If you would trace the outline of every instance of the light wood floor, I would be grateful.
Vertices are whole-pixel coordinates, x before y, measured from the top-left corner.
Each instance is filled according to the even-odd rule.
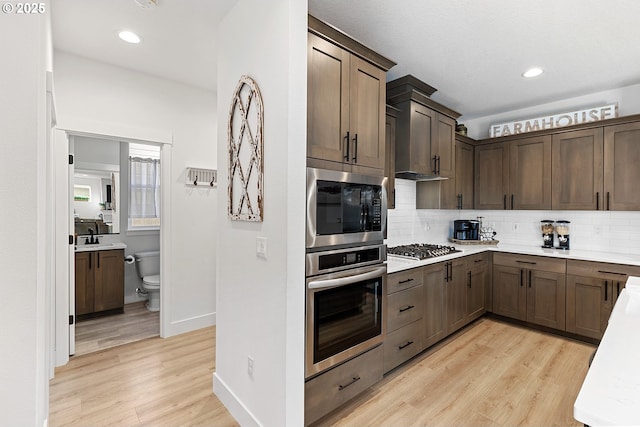
[[[124,305],[124,314],[110,315],[87,320],[78,321],[76,325],[76,332],[75,337],[76,341],[75,354],[77,356],[152,337],[159,336],[159,312],[151,312],[146,309],[144,301]]]
[[[49,426],[60,426],[238,426],[236,422],[212,392],[212,374],[215,369],[215,328],[211,327],[166,339],[152,338],[73,358],[67,365],[56,369],[55,377],[50,383],[50,409]]]
[[[573,419],[573,404],[587,372],[589,359],[595,346],[489,319],[483,318],[444,342],[391,373],[371,389],[318,422],[318,426],[562,426],[582,425]]]
[[[380,383],[318,422],[318,426],[526,426],[580,425],[572,417],[573,403],[586,374],[588,362],[594,346],[488,319],[481,319],[461,332],[387,375]],[[50,388],[50,426],[233,426],[238,425],[212,392],[212,373],[215,368],[215,326],[167,339],[154,338],[74,358],[68,365],[57,369]]]

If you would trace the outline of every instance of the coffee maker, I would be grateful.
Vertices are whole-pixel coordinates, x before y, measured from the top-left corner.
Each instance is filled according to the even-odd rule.
[[[479,240],[479,221],[475,220],[455,220],[454,223],[453,238],[459,240]]]

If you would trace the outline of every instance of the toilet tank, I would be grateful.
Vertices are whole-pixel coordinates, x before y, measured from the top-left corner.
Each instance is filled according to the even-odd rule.
[[[147,252],[141,252],[134,254],[137,269],[138,273],[141,278],[148,276],[160,274],[160,251],[149,251]]]

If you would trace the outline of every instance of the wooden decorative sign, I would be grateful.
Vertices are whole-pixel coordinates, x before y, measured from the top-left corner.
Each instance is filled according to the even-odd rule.
[[[263,101],[258,87],[253,79],[245,75],[241,77],[235,90],[229,111],[228,132],[229,171],[228,190],[228,210],[231,220],[255,221],[259,222],[263,220]]]
[[[608,105],[570,112],[551,115],[524,120],[492,125],[490,127],[490,137],[495,137],[506,136],[524,133],[541,130],[545,130],[579,124],[603,120],[616,117],[618,116],[617,103]]]

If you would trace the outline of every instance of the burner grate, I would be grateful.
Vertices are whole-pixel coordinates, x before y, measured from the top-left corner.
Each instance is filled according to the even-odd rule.
[[[452,246],[429,244],[409,244],[407,245],[403,245],[387,248],[387,254],[390,255],[419,260],[441,256],[461,251]]]

